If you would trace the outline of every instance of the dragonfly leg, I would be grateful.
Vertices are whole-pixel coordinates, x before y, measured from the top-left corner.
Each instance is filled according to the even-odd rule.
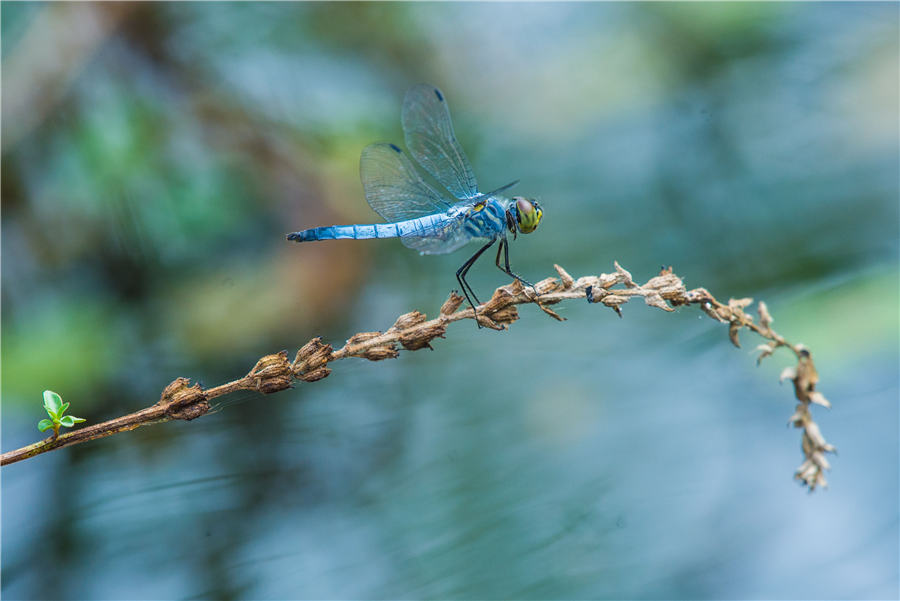
[[[500,246],[498,249],[496,260],[496,266],[507,274],[520,282],[524,285],[531,287],[536,296],[537,294],[537,290],[533,284],[511,271],[510,267],[508,250],[509,246],[508,240],[505,237],[501,239]],[[505,267],[500,265],[500,251],[502,248],[504,255],[504,263]]]
[[[491,246],[497,241],[493,239],[481,248],[471,257],[457,270],[456,275],[458,281],[468,302],[473,309],[473,313],[477,325],[480,329],[481,325],[477,321],[477,311],[476,307],[480,302],[466,279],[468,271],[481,255]],[[475,303],[471,302],[474,297]]]

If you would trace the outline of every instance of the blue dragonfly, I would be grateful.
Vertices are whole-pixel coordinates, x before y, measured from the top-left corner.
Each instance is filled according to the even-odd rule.
[[[447,103],[442,92],[434,86],[422,84],[410,88],[404,98],[401,117],[406,146],[420,169],[432,177],[440,186],[427,182],[401,148],[391,143],[373,143],[361,152],[360,173],[367,203],[388,223],[343,225],[312,228],[287,234],[287,239],[299,242],[340,239],[399,238],[404,245],[425,254],[445,254],[456,250],[475,239],[484,243],[457,271],[456,278],[474,312],[480,302],[466,279],[469,269],[488,248],[499,242],[495,264],[505,273],[526,285],[534,286],[510,270],[508,232],[515,238],[518,232],[525,234],[535,231],[542,219],[542,209],[537,201],[519,196],[505,198],[499,194],[515,185],[518,180],[487,193],[479,192],[472,168],[455,136]],[[505,261],[501,267],[501,252]]]

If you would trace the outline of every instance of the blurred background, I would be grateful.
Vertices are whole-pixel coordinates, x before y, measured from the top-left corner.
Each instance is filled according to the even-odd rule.
[[[898,598],[898,4],[689,4],[2,3],[2,447],[4,452],[38,440],[42,389],[55,390],[92,424],[145,407],[178,375],[212,386],[239,377],[264,353],[295,350],[314,335],[338,346],[354,332],[388,328],[397,316],[415,308],[433,316],[455,283],[454,272],[474,247],[446,256],[421,257],[395,241],[286,243],[285,233],[318,225],[375,221],[358,178],[359,151],[371,141],[403,142],[399,111],[405,89],[421,81],[441,86],[483,190],[521,178],[515,191],[542,200],[542,228],[511,245],[512,267],[533,282],[551,275],[556,262],[576,276],[612,271],[615,259],[643,282],[665,265],[721,298],[750,296],[767,301],[780,334],[811,347],[832,410],[813,409],[826,438],[838,447],[828,490],[809,495],[790,476],[802,460],[799,432],[785,425],[794,408],[792,389],[776,380],[793,358],[783,350],[756,368],[753,335],[732,348],[725,329],[693,308],[668,314],[636,304],[624,306],[624,319],[586,302],[558,306],[568,321],[559,324],[530,306],[506,333],[456,323],[434,347],[386,362],[340,361],[326,380],[267,397],[243,393],[199,421],[156,426],[40,456],[2,469],[2,592],[4,599],[281,598]],[[488,258],[474,267],[469,280],[484,297],[507,281]]]

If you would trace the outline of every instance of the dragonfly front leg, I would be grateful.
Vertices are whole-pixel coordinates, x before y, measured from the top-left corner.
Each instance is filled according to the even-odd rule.
[[[497,241],[494,239],[481,248],[471,257],[457,270],[456,275],[458,281],[468,302],[473,309],[473,315],[479,328],[482,327],[477,320],[477,311],[476,307],[480,302],[466,279],[468,271],[481,255],[491,246]],[[471,302],[473,297],[476,303]]]
[[[511,271],[510,267],[508,250],[509,246],[508,240],[505,237],[501,239],[496,258],[496,266],[510,276],[524,285],[531,287],[535,295],[538,294],[534,285],[528,281]],[[503,250],[505,267],[500,265],[500,255],[501,249]]]

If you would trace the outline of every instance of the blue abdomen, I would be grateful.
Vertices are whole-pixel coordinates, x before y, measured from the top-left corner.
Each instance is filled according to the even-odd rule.
[[[450,218],[443,214],[435,214],[415,219],[391,223],[342,225],[313,228],[292,233],[287,235],[287,239],[299,242],[341,239],[371,239],[421,236],[426,237],[444,225]]]
[[[342,239],[366,239],[399,237],[403,235],[402,223],[389,223],[387,224],[361,224],[317,227],[288,234],[287,239],[299,242]]]

